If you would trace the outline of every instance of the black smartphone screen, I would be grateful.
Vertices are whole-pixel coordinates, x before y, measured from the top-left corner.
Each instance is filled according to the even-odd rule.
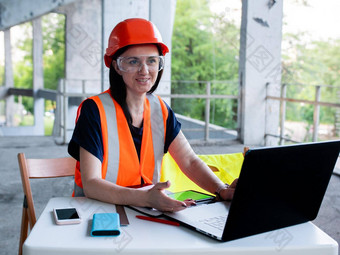
[[[56,209],[56,213],[59,220],[75,219],[79,219],[80,218],[75,208],[67,208],[63,209]]]

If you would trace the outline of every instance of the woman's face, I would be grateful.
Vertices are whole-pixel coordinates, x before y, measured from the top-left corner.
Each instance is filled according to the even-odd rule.
[[[121,75],[126,85],[127,94],[133,95],[140,96],[148,92],[154,84],[157,78],[158,74],[158,69],[159,53],[158,49],[155,45],[151,44],[144,45],[136,45],[130,47],[116,59],[118,60],[112,62],[117,73]]]

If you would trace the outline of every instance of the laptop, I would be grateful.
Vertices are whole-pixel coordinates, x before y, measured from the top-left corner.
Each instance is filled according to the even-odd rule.
[[[228,241],[310,221],[316,218],[334,168],[340,152],[340,141],[330,141],[326,142],[310,143],[266,148],[252,149],[246,154],[232,202],[218,202],[194,206],[176,213],[163,213],[169,218],[178,221],[189,228],[221,241]]]

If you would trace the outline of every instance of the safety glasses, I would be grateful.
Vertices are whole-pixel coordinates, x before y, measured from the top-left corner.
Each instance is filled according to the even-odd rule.
[[[117,60],[118,69],[124,72],[139,72],[145,66],[146,66],[149,72],[158,72],[164,68],[164,56],[126,56],[122,57],[118,57]]]

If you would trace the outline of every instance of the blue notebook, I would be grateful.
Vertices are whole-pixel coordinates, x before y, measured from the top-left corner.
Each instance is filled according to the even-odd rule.
[[[92,227],[91,232],[91,236],[116,236],[120,235],[120,221],[119,214],[117,213],[97,213],[93,215]]]

